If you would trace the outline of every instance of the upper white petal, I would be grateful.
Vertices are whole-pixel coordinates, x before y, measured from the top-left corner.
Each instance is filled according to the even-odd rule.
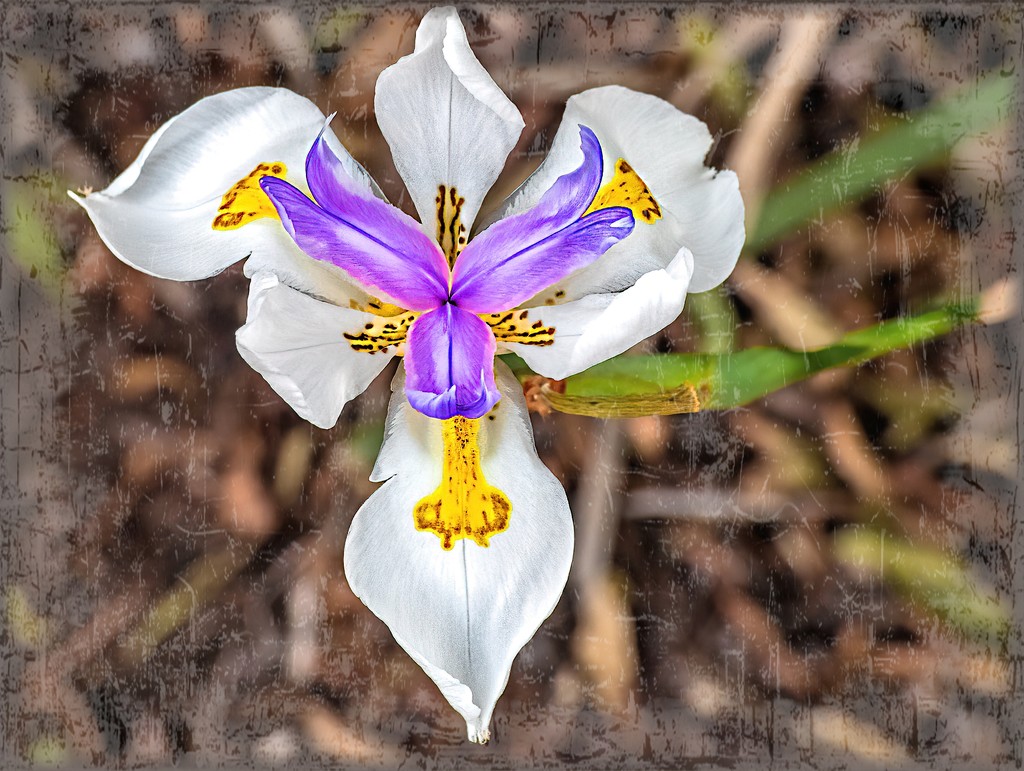
[[[714,171],[703,166],[712,141],[706,126],[696,118],[686,115],[662,99],[615,85],[588,90],[570,98],[550,152],[544,162],[489,220],[514,214],[532,207],[557,178],[579,164],[582,158],[578,140],[578,124],[593,129],[603,147],[606,182],[612,176],[616,159],[624,158],[649,187],[664,216],[653,224],[638,222],[633,233],[594,263],[558,285],[568,301],[594,293],[617,292],[633,284],[640,276],[668,265],[684,246],[693,254],[694,267],[689,292],[705,291],[722,282],[733,270],[744,241],[744,213],[736,176],[730,171]]]
[[[371,479],[385,482],[355,514],[345,547],[345,572],[352,590],[390,628],[396,640],[438,685],[446,699],[466,719],[470,740],[485,740],[494,706],[507,682],[513,659],[553,609],[564,587],[572,557],[573,531],[566,496],[560,484],[537,457],[521,387],[504,363],[496,362],[496,380],[504,397],[490,417],[482,418],[480,437],[483,471],[489,483],[503,491],[513,504],[508,530],[491,537],[488,549],[461,539],[450,552],[443,551],[435,534],[414,530],[413,506],[441,482],[441,423],[411,409],[404,395],[404,370],[395,378],[384,443]]]
[[[322,428],[329,428],[335,424],[345,404],[363,391],[386,366],[394,354],[356,352],[342,336],[345,331],[357,332],[376,318],[370,314],[321,302],[280,282],[276,274],[260,272],[251,277],[247,321],[236,333],[236,342],[240,354],[302,418]]]
[[[518,354],[537,373],[555,379],[563,379],[619,354],[670,324],[682,310],[693,270],[693,257],[684,246],[666,268],[650,271],[639,278],[634,285],[619,293],[594,294],[562,304],[529,308],[530,317],[555,328],[554,343],[548,346],[505,344],[506,348]]]
[[[250,254],[271,263],[310,262],[274,218],[261,219],[232,231],[215,231],[211,227],[224,193],[262,162],[282,162],[287,165],[289,181],[305,188],[304,158],[324,123],[324,116],[312,102],[285,89],[256,87],[233,90],[204,98],[162,126],[144,146],[138,158],[104,190],[86,196],[70,195],[87,210],[102,239],[119,258],[147,274],[181,281],[209,277]],[[355,179],[371,193],[378,190],[363,169],[351,157],[330,131],[327,139]]]
[[[503,167],[525,124],[518,110],[494,82],[473,53],[455,8],[434,8],[424,16],[417,31],[414,51],[383,71],[377,81],[375,101],[376,117],[427,233],[436,236],[438,186],[455,187],[465,200],[461,220],[468,233],[485,195]]]

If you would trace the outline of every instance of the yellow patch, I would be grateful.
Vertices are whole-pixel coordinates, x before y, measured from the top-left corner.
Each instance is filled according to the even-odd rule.
[[[409,328],[418,314],[404,311],[402,315],[390,316],[383,316],[377,321],[367,322],[362,329],[357,332],[344,332],[343,335],[353,350],[368,353],[372,355],[378,352],[387,353],[391,347],[395,347],[405,342]]]
[[[261,163],[249,174],[237,182],[224,194],[216,216],[212,224],[213,230],[232,230],[237,229],[257,219],[268,217],[279,219],[276,208],[260,187],[259,182],[265,176],[284,178],[287,172],[286,164],[279,162]]]
[[[531,320],[528,311],[523,310],[502,313],[488,314],[481,317],[491,328],[497,341],[508,343],[519,343],[540,346],[548,346],[554,343],[555,328],[544,324],[542,320]]]
[[[512,504],[503,492],[488,484],[481,470],[478,437],[480,420],[457,416],[442,422],[443,460],[442,480],[435,492],[420,500],[413,509],[414,524],[418,531],[433,533],[439,537],[444,550],[451,550],[458,539],[470,539],[481,547],[489,547],[489,538],[508,529]]]
[[[626,161],[620,158],[615,165],[615,173],[612,179],[599,190],[593,202],[584,215],[603,209],[614,207],[630,208],[637,220],[652,224],[662,217],[660,207],[644,182]]]
[[[437,229],[437,240],[448,260],[450,266],[454,266],[455,261],[467,241],[465,226],[461,222],[461,213],[465,200],[454,187],[448,187],[442,184],[438,186],[438,193],[435,199],[437,215],[436,225]]]
[[[382,300],[378,298],[370,297],[368,301],[365,305],[361,304],[355,300],[350,300],[350,306],[355,309],[370,313],[383,317],[388,317],[407,314],[406,309],[388,302]]]

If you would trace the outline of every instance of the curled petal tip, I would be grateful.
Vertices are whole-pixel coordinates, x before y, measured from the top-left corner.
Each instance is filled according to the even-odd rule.
[[[457,414],[456,401],[456,385],[453,385],[445,391],[440,393],[422,390],[407,390],[407,397],[410,404],[419,412],[429,417],[441,420],[446,420]]]
[[[487,413],[501,397],[495,385],[493,364],[496,345],[493,333],[480,318],[453,305],[446,304],[419,317],[410,329],[405,361],[408,374],[407,391],[410,403],[418,411],[430,417],[444,420],[458,415],[475,419]]]
[[[578,125],[580,135],[581,147],[583,147],[585,151],[590,148],[600,151],[601,147],[600,143],[594,131],[582,123]]]

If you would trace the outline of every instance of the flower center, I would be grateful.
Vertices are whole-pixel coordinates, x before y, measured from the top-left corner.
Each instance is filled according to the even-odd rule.
[[[458,539],[470,539],[482,547],[489,547],[489,537],[507,530],[511,512],[511,503],[503,492],[488,484],[481,469],[478,439],[480,420],[458,416],[442,421],[443,450],[443,464],[441,482],[433,493],[421,499],[413,509],[414,524],[418,531],[432,532],[440,538],[442,550],[451,550]]]
[[[371,306],[365,309],[376,315],[380,315],[379,319],[372,322],[367,322],[362,329],[356,332],[343,332],[343,336],[353,350],[373,355],[378,352],[388,353],[390,347],[399,345],[405,342],[409,329],[418,314],[408,312],[389,304],[387,309],[395,309],[399,311],[397,315],[382,315],[373,309],[373,300]]]

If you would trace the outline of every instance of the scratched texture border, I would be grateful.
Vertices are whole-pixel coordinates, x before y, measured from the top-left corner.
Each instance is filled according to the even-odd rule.
[[[0,586],[44,576],[44,566],[60,552],[61,524],[46,513],[56,506],[73,507],[89,497],[89,490],[68,490],[60,398],[73,346],[81,341],[73,322],[72,299],[63,294],[55,307],[35,276],[27,275],[5,251],[0,266]],[[12,72],[28,52],[51,65],[40,77],[74,76],[90,69],[110,38],[90,34],[79,22],[84,13],[116,25],[118,19],[192,5],[238,15],[243,25],[273,6],[255,6],[243,0],[171,5],[144,0],[113,2],[84,1],[80,3],[38,3],[30,7],[11,2],[0,4],[0,157],[3,168],[1,182],[31,178],[50,169],[48,138],[54,136],[54,118],[41,103],[29,121],[15,117],[23,99]],[[1008,653],[1012,678],[1006,690],[982,706],[998,719],[1007,767],[1021,768],[1024,763],[1024,500],[1024,466],[1019,463],[1015,480],[989,474],[959,505],[961,512],[1000,510],[1008,523],[1005,559],[1013,581],[1007,601],[1015,620]],[[987,159],[1002,170],[992,188],[987,227],[971,242],[977,260],[966,266],[961,279],[963,294],[973,293],[1000,277],[1012,275],[1020,286],[1024,255],[1024,155],[1021,151],[1022,115],[1019,104],[1012,146]],[[1021,354],[1024,343],[1024,319],[1019,308],[1009,321],[995,327],[974,327],[963,332],[965,350],[988,348],[999,360],[999,379],[984,379],[969,357],[949,376],[954,388],[974,392],[976,405],[1001,401],[1005,416],[1004,440],[1015,448],[1019,462],[1024,424]],[[639,752],[569,764],[574,767],[646,768],[650,767],[764,769],[859,768],[862,762],[838,749],[813,746],[804,751],[778,757],[751,739],[748,750],[728,758],[693,754],[650,762]],[[1024,73],[1024,8],[1006,2],[983,5],[868,3],[826,5],[834,12],[849,9],[870,18],[912,8],[934,8],[976,14],[1002,13],[1018,31],[1016,48],[1003,51],[1004,66]],[[21,727],[11,706],[16,697],[17,677],[25,665],[24,652],[14,642],[5,622],[0,634],[0,763],[12,767],[23,761],[11,752],[11,738]],[[656,9],[674,6],[656,2],[590,2],[570,3],[531,2],[517,5],[542,12],[563,8],[582,13],[613,15],[618,9]],[[767,705],[772,714],[751,714],[752,724],[772,720],[775,731],[803,732],[814,715],[782,699]],[[460,754],[408,761],[418,767],[457,768],[484,767],[501,762],[469,745]],[[970,758],[938,755],[903,761],[878,760],[867,767],[949,768],[970,767]],[[750,2],[701,6],[714,16],[734,13],[777,14],[808,6]],[[31,14],[51,20],[53,27],[44,40],[34,36],[34,50],[27,51],[18,23]],[[942,725],[949,718],[942,703],[913,703],[914,720]],[[281,4],[317,18],[331,11],[329,3],[298,2]],[[430,3],[391,3],[359,2],[359,8],[429,8]],[[502,3],[463,6],[486,12]],[[67,607],[72,624],[83,609]],[[126,66],[131,67],[130,42],[125,41]],[[224,758],[223,766],[236,767],[239,762]],[[176,768],[190,768],[187,756]],[[974,457],[982,469],[987,458]],[[181,68],[182,60],[166,65]]]

